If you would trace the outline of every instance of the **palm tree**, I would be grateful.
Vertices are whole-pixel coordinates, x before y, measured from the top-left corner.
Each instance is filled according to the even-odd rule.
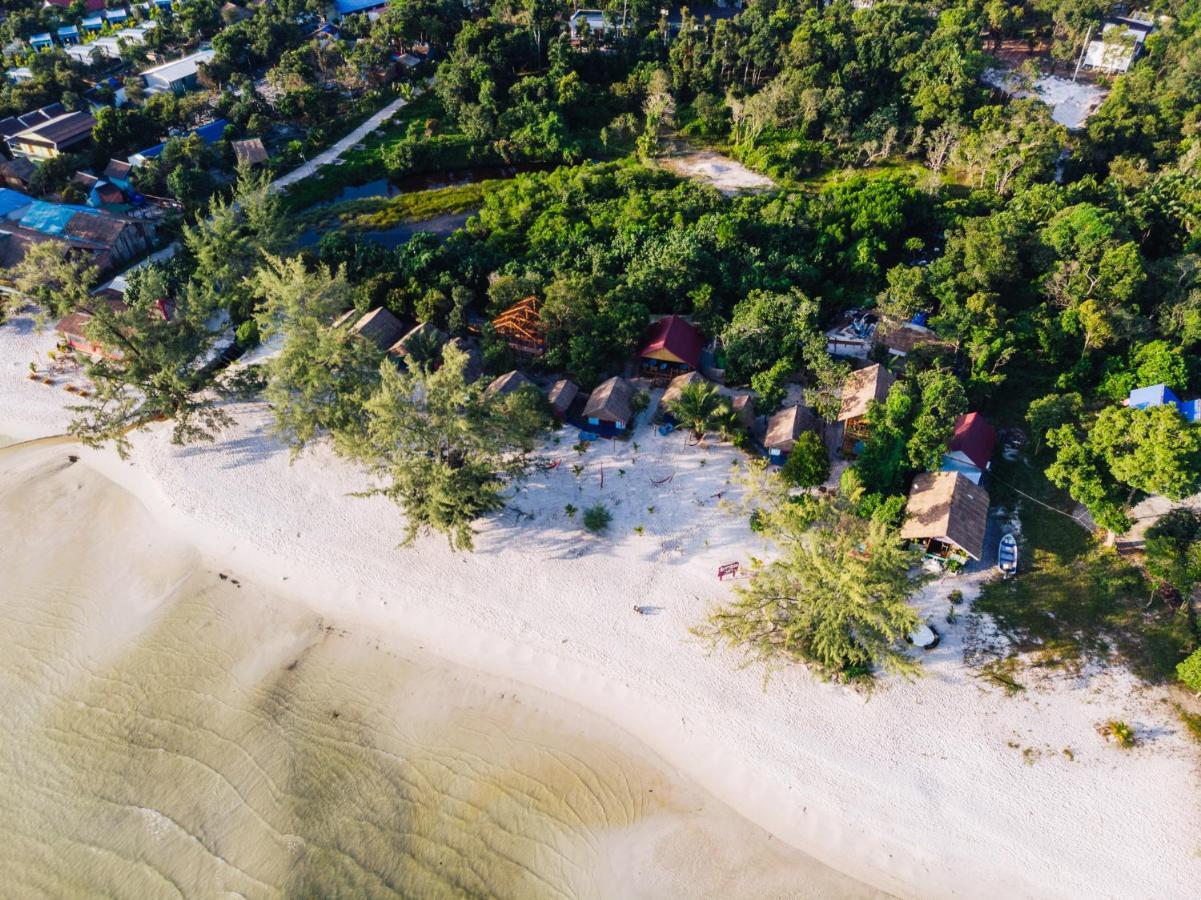
[[[677,398],[669,404],[669,410],[678,423],[689,430],[699,441],[708,431],[719,430],[724,432],[728,430],[732,411],[728,400],[720,394],[714,385],[699,381],[688,384],[684,387]]]

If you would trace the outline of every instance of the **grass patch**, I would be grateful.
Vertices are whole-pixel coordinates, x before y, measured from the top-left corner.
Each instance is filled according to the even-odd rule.
[[[1017,660],[1011,657],[1007,659],[993,661],[982,667],[979,677],[986,679],[1003,688],[1007,694],[1014,695],[1025,691],[1025,686],[1018,682],[1014,676],[1017,669]]]
[[[1186,730],[1197,743],[1201,743],[1201,714],[1193,713],[1188,711],[1178,704],[1173,704],[1179,718]]]
[[[1114,741],[1123,749],[1131,749],[1137,745],[1137,737],[1134,729],[1122,720],[1111,720],[1099,726],[1098,731],[1105,737]]]
[[[1176,665],[1187,653],[1193,640],[1185,614],[1154,598],[1141,572],[1109,549],[1099,548],[1085,554],[1066,559],[1046,550],[1034,550],[1032,567],[1017,578],[990,582],[982,590],[975,609],[992,616],[1010,638],[1018,652],[1037,654],[1039,666],[1075,668],[1090,660],[1106,660],[1116,651],[1142,679],[1158,683],[1172,679]]]
[[[1024,547],[1052,555],[1060,561],[1071,561],[1089,553],[1095,542],[1089,531],[1078,523],[1071,521],[1070,514],[1076,504],[1068,495],[1051,484],[1037,465],[1038,458],[1032,463],[1022,459],[1011,461],[999,458],[994,465],[989,487],[992,503],[1010,508],[1019,508]]]
[[[482,206],[487,191],[504,182],[502,178],[402,194],[392,197],[374,197],[351,200],[312,209],[300,215],[297,220],[302,227],[311,227],[323,230],[339,227],[351,231],[375,231],[388,229],[405,222],[421,221],[442,215],[472,211]]]

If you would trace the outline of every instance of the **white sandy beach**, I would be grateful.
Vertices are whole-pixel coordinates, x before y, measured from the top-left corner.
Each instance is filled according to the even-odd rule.
[[[643,426],[632,445],[600,445],[577,457],[574,432],[549,451],[562,465],[532,478],[507,511],[482,525],[475,554],[453,554],[439,536],[399,549],[399,513],[388,501],[349,496],[366,486],[362,476],[321,447],[295,460],[269,436],[267,411],[257,403],[231,408],[238,424],[215,445],[173,448],[163,427],[138,435],[129,463],[110,452],[70,451],[137,496],[153,515],[241,578],[295,597],[344,627],[416,644],[442,658],[558,694],[621,726],[754,823],[848,875],[903,897],[1188,897],[1201,881],[1201,787],[1197,753],[1157,690],[1145,688],[1120,669],[1050,677],[1014,697],[986,687],[963,662],[965,638],[975,643],[989,624],[964,614],[925,659],[926,677],[911,683],[887,681],[869,695],[816,681],[800,668],[775,673],[765,690],[762,670],[728,653],[711,654],[688,632],[729,589],[714,578],[717,564],[766,552],[745,524],[718,508],[740,454],[728,448],[686,448],[680,435],[663,438]],[[0,432],[24,440],[63,432],[70,394],[28,380],[28,362],[56,342],[20,318],[0,328]],[[609,536],[590,538],[563,510],[568,502],[581,509],[601,499],[616,513]],[[1122,717],[1146,737],[1141,747],[1124,752],[1097,736],[1097,722]],[[924,599],[941,620],[949,590],[974,588],[961,578],[930,586]],[[634,604],[661,608],[655,616],[632,613]]]

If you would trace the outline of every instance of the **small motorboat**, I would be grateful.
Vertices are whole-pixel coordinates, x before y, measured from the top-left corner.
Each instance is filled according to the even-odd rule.
[[[998,569],[1007,577],[1013,576],[1018,570],[1018,546],[1015,538],[1011,533],[1007,533],[1001,538],[998,549]]]

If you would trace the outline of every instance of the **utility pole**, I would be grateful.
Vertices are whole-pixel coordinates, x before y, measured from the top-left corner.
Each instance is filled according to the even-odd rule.
[[[1085,58],[1091,37],[1091,32],[1094,27],[1090,24],[1086,34],[1077,65],[1072,78],[1073,83],[1075,83]]]

